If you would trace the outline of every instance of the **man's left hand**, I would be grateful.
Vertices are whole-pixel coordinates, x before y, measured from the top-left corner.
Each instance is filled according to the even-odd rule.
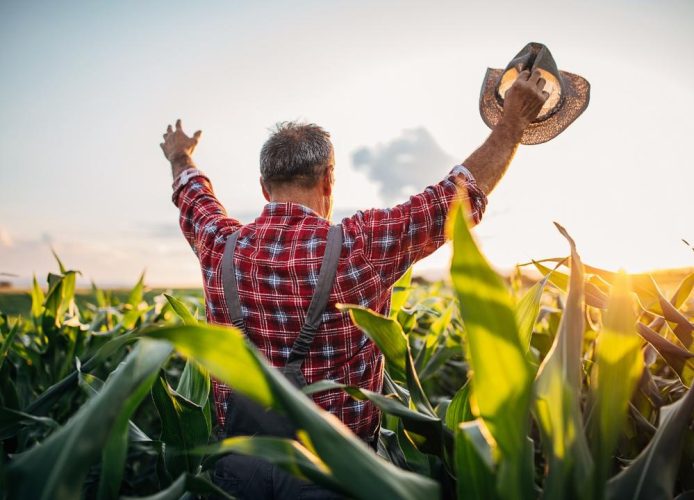
[[[166,132],[163,136],[164,142],[160,144],[166,158],[171,162],[174,178],[183,170],[188,167],[194,166],[191,157],[193,152],[199,141],[202,131],[199,130],[190,137],[183,132],[180,119],[175,122],[175,129],[169,124]]]

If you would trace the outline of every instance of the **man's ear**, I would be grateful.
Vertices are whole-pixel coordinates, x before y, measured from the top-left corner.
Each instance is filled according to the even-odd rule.
[[[334,180],[333,176],[333,172],[332,167],[326,170],[321,181],[322,194],[325,196],[331,196],[333,187]]]
[[[266,201],[270,202],[271,200],[269,191],[266,187],[265,183],[263,181],[262,177],[259,178],[260,182],[261,188],[263,195],[266,200]]]

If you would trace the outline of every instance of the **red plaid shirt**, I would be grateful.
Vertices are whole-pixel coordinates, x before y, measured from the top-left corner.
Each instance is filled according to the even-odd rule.
[[[194,168],[181,173],[174,184],[173,201],[180,210],[180,227],[201,263],[208,323],[231,325],[224,295],[220,266],[227,236],[240,229],[235,255],[236,275],[247,335],[272,365],[276,367],[285,365],[294,341],[302,325],[316,284],[330,223],[305,206],[293,203],[268,203],[256,221],[246,225],[229,216],[215,196],[209,179]],[[466,187],[475,222],[479,221],[486,205],[486,198],[466,169],[457,165],[444,180],[392,208],[361,211],[342,221],[343,245],[334,286],[318,333],[302,368],[308,383],[328,379],[378,392],[383,388],[383,357],[373,342],[351,322],[349,315],[335,309],[335,303],[358,304],[384,314],[388,313],[392,284],[415,262],[430,254],[445,242],[444,227],[449,206],[459,193],[458,187]],[[340,390],[321,393],[313,396],[316,403],[342,420],[351,430],[364,439],[370,439],[378,429],[380,413],[373,403],[355,400]],[[217,381],[212,381],[218,421],[223,425],[229,388]]]

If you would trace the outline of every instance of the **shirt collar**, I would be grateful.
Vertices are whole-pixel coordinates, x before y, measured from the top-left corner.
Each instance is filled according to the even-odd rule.
[[[312,209],[302,204],[291,202],[271,202],[266,204],[260,217],[302,217],[310,216],[322,218],[319,214]]]

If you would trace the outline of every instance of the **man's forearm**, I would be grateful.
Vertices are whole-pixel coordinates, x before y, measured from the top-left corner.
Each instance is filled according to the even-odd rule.
[[[192,159],[187,155],[181,155],[171,160],[171,165],[173,180],[175,181],[179,177],[181,173],[189,168],[193,168],[196,166]]]
[[[523,132],[523,127],[510,121],[502,120],[491,133],[484,143],[467,158],[463,164],[471,172],[482,191],[487,195],[491,192],[505,173],[511,161],[520,142]]]

